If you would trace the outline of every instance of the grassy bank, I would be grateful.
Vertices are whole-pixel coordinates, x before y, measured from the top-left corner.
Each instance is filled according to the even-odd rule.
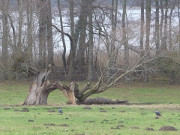
[[[33,135],[40,134],[44,135],[48,134],[53,135],[124,135],[180,135],[180,90],[180,86],[173,86],[157,84],[122,84],[110,89],[102,94],[91,96],[94,97],[105,97],[115,99],[129,100],[130,105],[94,105],[88,106],[82,105],[76,106],[66,105],[67,100],[66,100],[61,91],[56,90],[49,95],[47,106],[21,106],[26,97],[29,87],[27,82],[6,82],[0,82],[0,135]],[[157,118],[154,112],[157,108],[163,115]],[[63,112],[62,116],[58,112],[58,107],[62,107]],[[169,128],[165,126],[170,126],[171,131],[161,131]],[[81,83],[82,86],[85,83]]]

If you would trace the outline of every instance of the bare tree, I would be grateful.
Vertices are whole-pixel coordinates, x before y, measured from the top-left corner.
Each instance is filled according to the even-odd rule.
[[[86,41],[86,37],[87,33],[86,34],[87,20],[88,13],[87,10],[88,4],[86,0],[81,0],[81,8],[79,20],[79,27],[80,25],[79,29],[80,31],[79,44],[77,54],[77,65],[79,73],[80,74],[82,74],[84,70],[85,60],[85,51],[87,47]]]
[[[156,51],[156,56],[160,55],[159,54],[160,44],[160,40],[159,33],[160,35],[159,30],[159,0],[156,0],[156,10],[155,15],[156,13],[155,24],[155,37]]]
[[[145,51],[146,55],[147,53],[146,58],[149,59],[150,55],[150,51],[149,53],[150,47],[150,30],[151,16],[151,1],[147,0],[146,1],[146,38]],[[145,74],[145,81],[148,82],[149,80],[149,75],[148,71],[146,71]],[[147,67],[145,68],[147,69]]]
[[[52,26],[52,20],[51,5],[51,1],[49,0],[47,2],[47,10],[46,8],[47,12],[46,11],[47,15],[47,42],[48,56],[48,66],[50,63],[53,67],[54,65],[54,59],[53,61],[54,54],[54,48],[53,41]]]
[[[39,7],[39,55],[40,63],[44,68],[46,65],[46,58],[45,60],[46,50],[47,50],[46,47],[47,43],[46,45],[46,22],[47,6],[47,0],[44,1],[42,0],[37,1],[40,3],[38,3]]]
[[[34,1],[30,0],[26,2],[26,7],[27,21],[27,26],[28,24],[27,29],[27,43],[28,47],[27,48],[27,52],[29,55],[30,62],[34,61],[33,60],[33,2]]]
[[[116,58],[116,56],[118,52],[118,50],[115,46],[116,33],[117,31],[116,32],[117,28],[117,19],[118,5],[118,1],[116,0],[112,0],[111,9],[110,8],[111,16],[111,37],[108,33],[106,29],[108,28],[104,27],[105,32],[106,36],[105,34],[106,42],[106,46],[108,58],[108,63],[107,78],[111,78],[112,77],[114,73],[113,74],[114,70],[113,72],[115,65],[117,56]]]
[[[165,8],[164,21],[164,31],[163,35],[162,46],[161,45],[163,52],[164,53],[167,49],[167,28],[168,14],[168,0],[166,0],[165,3]]]
[[[70,20],[71,24],[70,22],[71,36],[73,41],[72,41],[70,50],[69,61],[69,66],[68,75],[68,79],[71,80],[72,78],[73,72],[74,74],[75,64],[76,50],[76,44],[74,42],[75,38],[73,37],[75,37],[74,28],[74,0],[69,0],[69,4],[70,16]]]
[[[164,9],[163,0],[160,0],[160,4],[161,14],[160,27],[160,42],[161,40],[160,44],[161,42],[160,46],[162,49],[163,44],[163,33],[164,19]]]
[[[18,15],[19,13],[18,17],[19,16],[18,31],[18,37],[17,48],[18,52],[17,50],[17,55],[21,55],[22,49],[22,43],[23,45],[22,40],[22,34],[23,20],[24,15],[23,14],[24,11],[23,6],[24,6],[23,3],[24,5],[23,0],[18,0]]]
[[[141,0],[141,25],[140,38],[140,49],[143,50],[144,50],[144,0]],[[142,51],[141,50],[140,57],[142,58],[144,56],[144,52]]]
[[[7,61],[4,61],[8,59],[8,43],[9,39],[8,41],[9,37],[8,39],[9,33],[8,18],[8,12],[9,4],[9,0],[3,0],[2,3],[2,5],[0,7],[2,14],[2,24],[3,28],[2,39],[2,58],[3,62],[2,60],[3,65],[4,69],[3,67],[4,70],[7,69]],[[3,79],[7,79],[8,77],[6,73],[3,74]]]
[[[39,0],[39,32],[39,49],[40,63],[41,63],[43,67],[45,67],[49,64],[54,65],[53,57],[54,55],[54,50],[52,34],[52,19],[51,8],[51,4],[50,0]],[[46,58],[47,56],[47,60]]]
[[[169,21],[169,48],[172,52],[173,45],[172,40],[172,20],[173,12],[176,4],[176,0],[175,2],[169,3],[170,7]]]
[[[66,57],[66,45],[64,35],[65,34],[61,33],[62,40],[64,51],[63,49],[62,59],[65,72],[66,73],[67,72],[67,68]],[[62,14],[61,9],[60,0],[57,0],[58,5],[58,9],[60,20],[61,31],[64,31],[63,22],[62,18]]]
[[[128,41],[126,33],[127,33],[126,30],[126,23],[125,19],[126,15],[126,0],[123,0],[123,6],[122,21],[122,42],[124,45],[124,52],[125,50],[124,55],[125,68],[127,69],[129,66],[129,52]]]
[[[88,62],[88,75],[87,80],[92,81],[93,79],[93,71],[94,73],[93,69],[94,65],[93,67],[93,46],[94,48],[93,41],[93,11],[92,4],[93,0],[88,0],[88,4],[89,16],[88,15],[89,19],[89,26],[88,24],[89,28],[89,36],[88,51],[88,59],[89,57]]]

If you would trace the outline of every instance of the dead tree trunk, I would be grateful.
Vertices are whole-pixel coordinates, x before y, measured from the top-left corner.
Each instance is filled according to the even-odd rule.
[[[49,93],[55,90],[55,89],[59,89],[63,91],[63,93],[68,99],[70,103],[75,104],[76,104],[75,96],[74,95],[74,91],[67,86],[61,84],[57,82],[51,82],[48,80],[48,76],[51,71],[47,71],[49,72],[45,72],[41,73],[35,77],[34,77],[29,89],[29,92],[27,96],[23,105],[45,105],[47,104],[47,100]]]
[[[130,73],[132,73],[134,70],[135,69],[140,66],[138,65],[139,66],[134,66],[132,69],[128,70],[124,73],[118,77],[116,78],[111,82],[109,82],[109,83],[102,86],[103,76],[103,75],[101,76],[99,80],[96,84],[92,86],[91,83],[87,83],[81,90],[79,89],[77,84],[76,83],[72,83],[70,89],[71,87],[72,92],[73,90],[76,98],[77,98],[80,103],[85,103],[85,100],[90,96],[94,94],[98,94],[101,93],[105,91],[114,85],[121,79]],[[127,101],[124,101],[116,100],[116,103],[127,103]]]
[[[128,102],[126,101],[106,99],[101,102],[99,102],[99,98],[92,101],[93,100],[86,102],[88,97],[94,94],[98,94],[103,92],[105,91],[116,84],[116,83],[124,77],[131,73],[137,71],[135,70],[145,64],[147,64],[152,61],[155,60],[156,60],[156,58],[152,58],[152,59],[142,62],[141,58],[132,68],[131,68],[127,70],[122,74],[115,78],[110,82],[102,85],[103,80],[105,73],[103,73],[96,84],[92,86],[91,83],[87,83],[82,89],[79,89],[78,85],[75,83],[71,83],[70,86],[68,86],[61,84],[57,82],[51,82],[48,80],[48,76],[51,71],[40,73],[35,77],[34,78],[30,87],[28,95],[23,105],[45,105],[47,104],[47,100],[49,93],[56,89],[58,89],[62,90],[64,95],[68,98],[69,102],[73,104],[76,104],[76,98],[78,101],[78,103],[83,104],[90,104],[89,102],[93,103],[97,101],[98,100],[99,103],[102,103],[102,102],[107,104],[107,102],[110,104],[123,104]],[[29,68],[28,71],[30,73],[35,75],[39,72],[31,68]],[[101,101],[102,99],[102,98],[100,99]]]

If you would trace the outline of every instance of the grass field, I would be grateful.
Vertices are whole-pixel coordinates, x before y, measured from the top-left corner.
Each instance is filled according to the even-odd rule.
[[[26,97],[29,87],[27,82],[7,82],[0,82],[0,135],[26,135],[40,134],[44,135],[49,134],[56,135],[180,135],[180,86],[173,86],[158,84],[122,84],[103,93],[98,95],[94,95],[93,97],[106,97],[116,99],[128,100],[131,105],[93,105],[89,106],[83,105],[75,106],[67,105],[66,100],[60,91],[57,90],[51,93],[48,99],[48,106],[21,106],[21,105]],[[176,131],[159,131],[162,126],[171,126],[171,130],[176,130]],[[162,113],[162,117],[156,117],[154,112],[156,108]],[[63,112],[62,116],[58,112],[58,107],[62,107]],[[168,130],[168,127],[164,127],[164,130]]]

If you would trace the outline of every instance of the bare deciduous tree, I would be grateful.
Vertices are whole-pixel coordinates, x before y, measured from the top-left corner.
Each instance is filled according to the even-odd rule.
[[[159,35],[160,37],[159,32],[159,0],[156,0],[156,11],[155,15],[156,13],[155,24],[155,37],[156,51],[156,56],[160,55],[159,54],[160,44],[160,39]]]
[[[88,15],[89,19],[88,23],[89,29],[89,35],[88,50],[88,73],[87,80],[92,81],[93,79],[93,72],[94,74],[93,66],[94,68],[93,63],[93,49],[94,45],[93,40],[93,10],[92,6],[93,6],[92,4],[93,0],[88,0],[88,5],[89,17]]]
[[[75,67],[75,63],[76,49],[76,45],[74,39],[75,41],[74,24],[74,0],[69,0],[69,4],[70,16],[70,20],[71,24],[70,22],[71,36],[73,41],[72,42],[70,48],[69,63],[69,64],[68,79],[71,80],[72,78],[73,72],[74,74]]]
[[[8,45],[9,37],[8,39],[9,35],[9,31],[8,20],[8,12],[9,4],[9,0],[3,0],[2,3],[2,5],[0,7],[2,14],[2,24],[3,28],[2,37],[2,62],[4,69],[3,67],[4,72],[3,75],[3,79],[7,79],[8,77],[6,73],[8,71],[4,70],[7,69],[7,61],[4,61],[8,59]]]
[[[140,49],[143,50],[144,50],[144,0],[141,0],[141,25],[140,38]],[[140,55],[141,59],[144,55],[144,51],[141,51]]]
[[[146,35],[145,50],[145,54],[148,54],[146,56],[148,60],[150,56],[150,50],[149,52],[150,48],[150,30],[151,16],[151,1],[147,0],[146,1]],[[148,82],[149,80],[149,74],[147,69],[145,72],[145,82]],[[145,67],[146,69],[148,68],[146,67]]]
[[[63,51],[62,57],[63,65],[65,70],[65,74],[67,72],[67,68],[66,55],[66,47],[65,38],[63,33],[61,33],[62,41],[64,50]],[[57,0],[58,5],[58,9],[60,20],[61,31],[64,31],[63,20],[62,21],[63,17],[62,19],[62,14],[60,0]]]

